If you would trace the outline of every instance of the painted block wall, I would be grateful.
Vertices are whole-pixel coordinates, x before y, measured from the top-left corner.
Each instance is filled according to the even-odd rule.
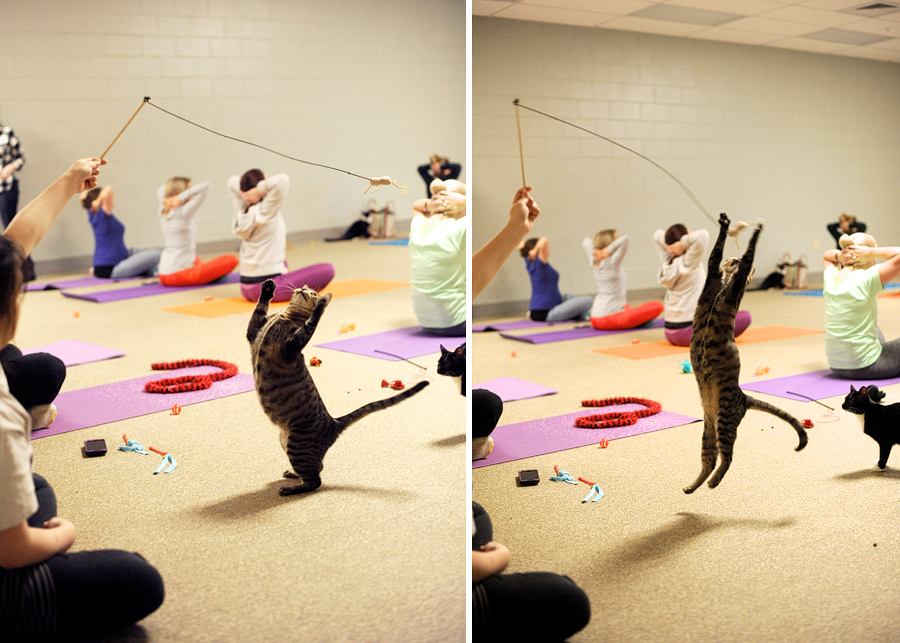
[[[472,141],[473,249],[482,246],[507,220],[510,200],[522,181],[513,99],[612,139],[656,161],[683,182],[716,219],[723,210],[734,220],[766,220],[755,263],[759,279],[772,271],[783,252],[808,255],[812,273],[821,273],[821,253],[835,243],[824,227],[846,211],[865,221],[881,245],[897,245],[900,241],[900,64],[707,41],[475,16],[472,29]],[[521,109],[526,178],[542,211],[534,232],[550,239],[551,263],[561,274],[560,291],[592,295],[595,287],[581,240],[606,227],[631,235],[631,247],[625,261],[629,290],[655,289],[658,257],[651,240],[653,230],[679,222],[692,228],[718,229],[671,178],[643,159],[601,139],[545,117]],[[473,307],[529,300],[531,287],[520,256],[514,254]],[[725,251],[738,255],[733,243]]]
[[[204,126],[298,158],[366,176],[389,175],[410,190],[405,196],[392,187],[373,194],[379,207],[394,199],[400,219],[410,219],[414,200],[424,195],[425,187],[415,168],[435,152],[466,162],[466,10],[460,0],[351,0],[335,3],[312,0],[87,0],[75,3],[58,0],[2,0],[0,10],[0,122],[14,127],[27,162],[20,174],[21,208],[79,157],[100,155],[147,95],[157,105]],[[286,171],[292,182],[283,210],[289,232],[342,228],[353,222],[367,203],[366,181],[342,173],[302,164],[203,131],[146,105],[109,153],[100,184],[112,184],[116,192],[116,214],[125,224],[127,245],[158,248],[162,242],[157,215],[156,189],[172,174],[214,183],[196,218],[200,243],[231,239],[231,205],[224,186],[227,177],[257,166],[270,175]],[[93,238],[83,209],[73,200],[33,256],[38,261],[93,254]]]

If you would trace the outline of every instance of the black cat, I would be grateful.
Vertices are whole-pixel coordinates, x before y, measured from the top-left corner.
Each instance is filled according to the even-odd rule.
[[[880,403],[886,394],[873,385],[863,386],[857,390],[851,385],[850,392],[846,397],[842,405],[842,409],[860,416],[864,432],[879,444],[880,452],[876,470],[884,472],[893,444],[900,444],[900,402],[885,406]]]
[[[460,387],[462,395],[466,395],[466,386],[465,382],[466,370],[466,344],[464,343],[453,351],[449,351],[442,345],[440,346],[441,350],[441,355],[438,361],[437,368],[437,373],[443,375],[454,377],[460,377]]]

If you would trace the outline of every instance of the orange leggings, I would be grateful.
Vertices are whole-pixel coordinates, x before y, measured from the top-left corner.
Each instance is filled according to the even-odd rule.
[[[192,268],[165,275],[159,275],[160,283],[166,286],[177,287],[191,286],[208,284],[232,272],[238,264],[238,257],[234,255],[223,255],[203,263],[199,258],[195,258],[195,263]]]
[[[651,301],[631,309],[627,303],[623,312],[601,317],[591,317],[591,323],[594,328],[600,330],[621,330],[632,329],[642,325],[657,317],[664,309],[662,302]]]

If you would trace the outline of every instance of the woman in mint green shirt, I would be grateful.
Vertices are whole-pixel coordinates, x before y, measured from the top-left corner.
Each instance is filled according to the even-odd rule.
[[[878,247],[874,238],[864,232],[840,237],[841,250],[827,250],[824,255],[824,296],[826,317],[825,332],[825,353],[830,368],[836,376],[848,379],[886,379],[900,375],[900,338],[887,342],[877,325],[877,294],[883,290],[885,284],[900,275],[900,247]]]

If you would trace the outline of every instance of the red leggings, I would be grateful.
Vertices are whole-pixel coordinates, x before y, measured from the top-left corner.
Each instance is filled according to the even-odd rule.
[[[652,301],[633,308],[626,304],[625,310],[622,312],[602,317],[591,317],[591,323],[593,328],[600,330],[621,330],[632,329],[642,325],[657,317],[663,310],[663,306],[662,302]]]
[[[195,263],[192,268],[165,275],[159,275],[160,283],[166,286],[175,287],[202,285],[210,283],[232,272],[238,264],[238,257],[234,255],[223,255],[203,263],[199,258],[195,258]]]

